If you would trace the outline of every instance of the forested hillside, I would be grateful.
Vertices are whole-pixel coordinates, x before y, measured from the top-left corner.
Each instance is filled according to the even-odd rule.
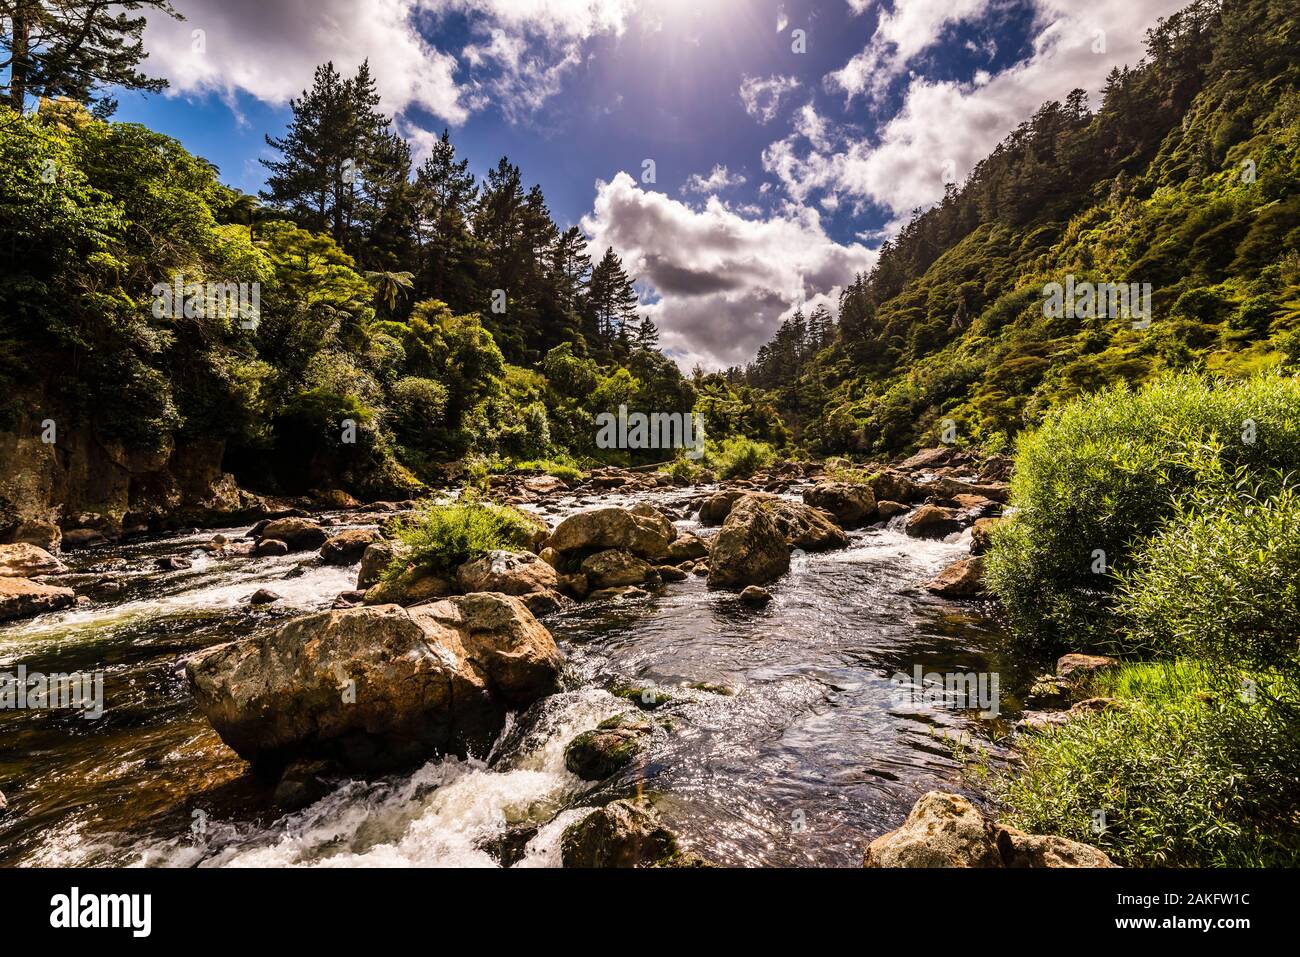
[[[771,389],[776,404],[809,451],[888,454],[939,440],[943,420],[953,420],[959,442],[995,447],[1064,401],[1118,381],[1143,382],[1178,369],[1237,376],[1300,359],[1300,25],[1288,0],[1198,0],[1148,33],[1146,61],[1110,75],[1101,105],[1091,113],[1083,90],[1038,109],[936,207],[915,217],[896,239],[883,245],[876,268],[853,283],[841,297],[838,333],[828,348],[820,317],[794,316],[746,370],[731,369],[728,378]],[[1071,275],[1080,283],[1150,283],[1153,309],[1149,325],[1137,329],[1128,317],[1047,318],[1043,287]]]

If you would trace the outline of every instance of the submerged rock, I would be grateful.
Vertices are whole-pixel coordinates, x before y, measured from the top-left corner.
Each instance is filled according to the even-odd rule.
[[[620,714],[603,721],[594,729],[578,735],[564,749],[565,768],[583,780],[594,781],[609,777],[629,764],[641,750],[643,740],[651,734],[653,728],[646,720],[630,714]]]
[[[224,742],[254,766],[281,767],[296,758],[330,758],[357,770],[380,771],[408,765],[438,753],[486,753],[510,710],[522,709],[555,690],[562,658],[549,633],[517,598],[496,594],[472,594],[409,610],[392,605],[335,611],[305,616],[239,641],[210,648],[186,659],[186,674],[195,700]]]
[[[43,548],[27,543],[0,545],[0,577],[29,578],[66,573],[68,569],[59,559]]]
[[[251,605],[264,605],[274,603],[282,600],[282,596],[272,590],[265,588],[260,588],[251,595],[248,600]]]
[[[260,557],[279,556],[288,554],[289,550],[288,544],[277,539],[263,539],[255,545],[255,554]]]
[[[654,813],[647,805],[627,800],[618,800],[594,811],[565,829],[560,840],[563,866],[567,868],[621,868],[699,865],[699,860],[682,855],[675,835],[661,824]]]
[[[867,848],[864,860],[865,867],[964,868],[1045,867],[1114,867],[1108,856],[1096,848],[1060,837],[1031,835],[989,820],[964,797],[956,794],[932,791],[920,797],[901,827],[874,840]]]
[[[14,620],[68,607],[74,603],[76,597],[73,589],[36,583],[24,578],[0,577],[0,621]]]
[[[755,607],[760,607],[769,603],[772,598],[771,594],[765,589],[756,585],[750,585],[743,589],[739,597],[742,603]]]

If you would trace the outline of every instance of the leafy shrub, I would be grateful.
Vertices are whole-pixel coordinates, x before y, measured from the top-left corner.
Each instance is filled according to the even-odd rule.
[[[513,468],[519,471],[535,471],[571,482],[581,481],[584,473],[576,464],[562,456],[561,460],[545,459],[533,459],[514,463]]]
[[[1041,652],[1093,647],[1113,649],[1123,641],[1111,611],[1116,580],[1130,569],[1133,549],[1144,539],[1160,531],[1180,500],[1199,492],[1223,488],[1227,476],[1239,469],[1253,480],[1264,481],[1300,466],[1300,382],[1277,375],[1227,382],[1184,373],[1167,377],[1137,392],[1121,386],[1075,402],[1050,413],[1040,429],[1019,439],[1012,489],[1015,517],[999,534],[988,557],[988,583],[1010,615],[1022,643]]]
[[[461,565],[497,549],[516,550],[527,548],[540,527],[538,520],[516,509],[495,503],[484,502],[468,496],[462,500],[448,505],[430,501],[422,503],[413,516],[395,527],[395,538],[410,550],[405,558],[396,558],[385,571],[384,580],[393,580],[402,575],[408,567],[437,574],[451,574]]]
[[[996,788],[1008,823],[1031,831],[1057,834],[1099,846],[1124,866],[1296,866],[1300,861],[1300,843],[1293,825],[1293,796],[1300,784],[1300,750],[1296,746],[1295,712],[1248,703],[1231,691],[1213,695],[1201,681],[1198,669],[1128,666],[1106,679],[1113,688],[1141,688],[1142,697],[1122,701],[1124,707],[1079,718],[1049,733],[1033,736],[1022,747],[1023,762],[1014,773],[1001,777]],[[1094,813],[1105,813],[1102,833],[1094,833]]]
[[[708,466],[716,471],[724,478],[747,477],[774,464],[777,456],[774,448],[766,442],[757,441],[741,436],[730,436],[717,443],[710,442],[705,450],[704,459]]]
[[[1300,611],[1300,495],[1290,486],[1269,497],[1241,496],[1183,506],[1162,532],[1141,546],[1119,590],[1118,610],[1137,646],[1221,664],[1234,678],[1238,667],[1282,672],[1294,688],[1300,688],[1300,652],[1296,640]]]
[[[448,399],[447,389],[439,382],[425,378],[410,376],[399,379],[393,386],[391,396],[395,428],[402,439],[430,445],[440,430]]]

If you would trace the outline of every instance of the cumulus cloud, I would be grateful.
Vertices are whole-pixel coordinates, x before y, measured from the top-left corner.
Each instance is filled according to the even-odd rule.
[[[236,93],[243,92],[268,103],[283,104],[309,86],[315,67],[331,59],[346,74],[368,57],[385,110],[398,114],[414,104],[455,125],[469,116],[455,77],[457,59],[426,41],[414,26],[415,0],[195,0],[183,5],[185,22],[151,13],[145,35],[150,70],[169,79],[172,91],[184,94],[216,93],[233,103]]]
[[[690,176],[682,189],[683,194],[689,192],[704,194],[712,194],[730,188],[742,185],[747,181],[744,175],[731,173],[725,165],[718,164],[714,166],[710,173],[706,176],[697,173]]]
[[[799,82],[796,77],[776,75],[765,78],[747,75],[742,78],[739,95],[747,113],[762,123],[767,123],[774,119],[779,111],[782,99],[787,94],[798,88]]]
[[[464,122],[472,112],[495,103],[512,122],[532,113],[559,91],[565,73],[581,60],[581,44],[600,33],[622,35],[641,0],[222,0],[190,0],[182,5],[185,22],[150,13],[145,39],[150,68],[168,79],[175,94],[218,94],[232,104],[240,91],[271,104],[283,104],[309,86],[315,66],[330,60],[347,74],[368,58],[386,111],[397,116],[415,106],[454,126]],[[472,36],[460,50],[439,48],[428,25],[440,23],[449,13],[466,15]],[[202,51],[196,50],[195,30],[202,30]]]
[[[648,302],[646,309],[659,325],[665,349],[687,368],[698,362],[712,369],[749,361],[785,316],[799,306],[825,301],[834,307],[841,288],[874,262],[875,253],[858,244],[844,245],[829,239],[814,208],[789,205],[766,218],[747,218],[712,196],[699,211],[662,193],[643,190],[630,175],[622,171],[609,182],[599,182],[592,212],[581,221],[591,240],[591,252],[598,256],[610,245],[618,251],[631,275],[638,276]]]
[[[827,84],[846,93],[850,99],[865,93],[874,97],[882,93],[914,57],[935,43],[950,25],[982,16],[989,8],[990,0],[894,0],[893,9],[881,13],[874,33],[867,47],[851,59],[843,68],[828,75]],[[869,4],[856,0],[849,1],[856,14],[864,12]]]
[[[763,168],[776,176],[794,199],[802,201],[816,190],[831,190],[858,203],[874,203],[890,211],[898,222],[913,210],[941,199],[945,181],[953,172],[960,183],[978,161],[990,153],[999,141],[1047,100],[1064,98],[1074,87],[1097,92],[1112,67],[1135,63],[1142,58],[1144,32],[1155,20],[1184,6],[1183,0],[1152,0],[1138,5],[1130,0],[1096,0],[1082,11],[1070,0],[1037,0],[1036,30],[1032,52],[1026,59],[994,75],[982,72],[976,82],[966,83],[912,78],[901,107],[869,140],[855,139],[844,132],[824,133],[820,146],[799,130],[769,146],[763,153]]]

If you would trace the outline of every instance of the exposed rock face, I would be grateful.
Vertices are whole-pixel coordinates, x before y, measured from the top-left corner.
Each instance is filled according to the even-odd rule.
[[[671,521],[651,506],[643,503],[629,509],[614,507],[602,508],[576,514],[562,521],[552,534],[546,544],[561,554],[587,550],[622,549],[648,560],[657,561],[666,558],[677,534]]]
[[[534,554],[495,550],[487,555],[462,565],[457,572],[457,585],[464,592],[495,592],[519,596],[558,588],[558,577],[553,567]]]
[[[803,492],[803,499],[806,504],[829,513],[842,527],[849,528],[858,527],[874,518],[877,508],[875,496],[870,485],[842,482],[822,482]]]
[[[29,578],[46,575],[55,575],[64,573],[68,570],[61,561],[44,549],[28,543],[19,543],[8,545],[0,545],[0,577]]]
[[[685,862],[681,856],[675,836],[660,824],[656,815],[645,805],[626,800],[618,800],[598,809],[566,828],[561,839],[562,865],[567,868],[598,868],[670,866]]]
[[[964,526],[964,515],[961,510],[934,505],[922,505],[907,519],[904,529],[907,535],[918,538],[943,538],[950,534],[960,531]]]
[[[290,517],[269,521],[262,527],[259,538],[264,539],[272,539],[285,542],[290,551],[317,550],[324,545],[329,535],[315,520],[296,517]]]
[[[320,553],[322,559],[326,564],[344,566],[358,563],[369,546],[383,537],[375,530],[363,529],[352,529],[331,537],[321,546]]]
[[[1114,867],[1107,855],[1093,847],[1059,837],[1028,835],[989,820],[963,796],[931,790],[918,801],[901,827],[878,838],[866,849],[864,865],[868,867],[939,867],[970,868],[1032,867]]]
[[[0,621],[6,621],[35,615],[68,607],[74,603],[76,596],[72,589],[36,583],[23,578],[11,577],[0,577]]]
[[[435,753],[485,753],[504,722],[506,711],[521,708],[554,691],[562,658],[551,637],[516,597],[475,593],[411,610],[390,606],[348,609],[307,616],[236,642],[208,649],[186,660],[186,673],[196,701],[224,741],[245,759],[257,765],[276,768],[298,757],[335,758],[348,768],[375,772],[406,765]]]
[[[769,502],[748,495],[736,502],[713,542],[707,581],[711,587],[728,587],[767,583],[785,573],[790,565],[790,545],[774,517]]]
[[[18,524],[9,535],[10,540],[16,544],[24,543],[33,545],[53,553],[61,548],[62,530],[52,522],[41,519],[29,519]]]
[[[648,721],[633,714],[621,714],[602,721],[596,728],[578,735],[566,747],[564,755],[566,769],[580,778],[591,781],[601,780],[612,775],[630,763],[641,750],[643,739],[651,735],[652,727]]]
[[[590,588],[599,589],[640,584],[654,578],[657,574],[653,566],[627,551],[611,549],[588,556],[581,564],[581,569],[587,576]]]
[[[976,556],[958,560],[949,566],[933,579],[925,583],[923,587],[939,596],[949,598],[973,598],[983,594],[983,558]]]

